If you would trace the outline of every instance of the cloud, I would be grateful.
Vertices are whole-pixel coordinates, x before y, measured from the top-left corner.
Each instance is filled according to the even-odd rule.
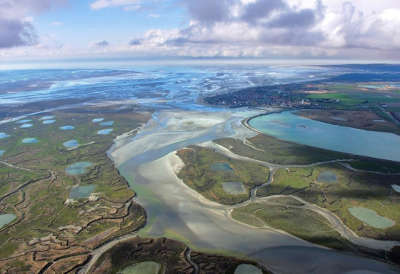
[[[96,10],[113,7],[124,7],[126,11],[127,10],[134,10],[140,7],[140,0],[97,0],[90,5],[91,9]]]
[[[29,46],[37,44],[39,39],[33,24],[32,23],[33,19],[32,15],[39,14],[48,10],[55,6],[65,3],[67,1],[61,0],[0,0],[0,48],[6,48],[22,46]]]
[[[10,19],[0,18],[0,48],[5,48],[21,46],[26,46],[36,44],[38,40],[38,38],[31,23],[22,21],[15,19]]]
[[[241,19],[247,22],[252,23],[256,23],[261,19],[268,17],[273,11],[277,11],[287,9],[288,7],[286,3],[281,0],[257,0],[259,1],[255,1],[243,6],[243,15],[242,13]]]
[[[104,40],[96,42],[94,44],[95,47],[102,48],[108,47],[110,44],[108,41]]]
[[[129,43],[130,46],[137,46],[142,44],[142,40],[140,39],[132,39]]]
[[[230,8],[235,1],[233,0],[217,0],[219,1],[211,0],[186,0],[185,3],[187,6],[189,13],[192,17],[194,19],[200,22],[207,23],[213,23],[223,21],[229,19],[230,15]]]

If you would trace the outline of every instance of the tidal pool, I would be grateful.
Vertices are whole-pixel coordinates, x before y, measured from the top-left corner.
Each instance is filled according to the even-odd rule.
[[[96,133],[99,135],[106,135],[110,134],[113,130],[114,129],[111,128],[107,129],[100,130]]]
[[[320,173],[317,179],[318,182],[327,183],[335,183],[337,182],[337,178],[336,174],[330,171],[325,171]]]
[[[96,185],[88,185],[86,186],[77,186],[72,188],[70,192],[69,198],[74,199],[85,199],[89,197],[92,194],[96,187]]]
[[[221,162],[217,162],[219,163],[213,163],[215,164],[211,165],[211,170],[216,171],[232,172],[233,170],[229,164],[227,163]]]
[[[242,264],[238,266],[235,271],[234,274],[261,274],[263,273],[262,270],[257,267],[253,265],[247,264]]]
[[[71,165],[66,168],[66,173],[69,175],[82,175],[86,173],[87,172],[87,168],[91,167],[93,164],[89,162],[78,162]]]
[[[383,132],[370,131],[335,125],[324,123],[295,115],[293,112],[287,111],[288,112],[277,113],[260,116],[254,118],[249,121],[249,125],[263,133],[283,140],[339,152],[350,153],[358,155],[395,161],[400,161],[400,136],[391,133]]]
[[[46,124],[52,124],[56,122],[56,120],[45,120],[41,123]]]
[[[107,121],[105,122],[101,122],[100,125],[103,126],[113,126],[114,122],[115,121]]]
[[[34,144],[40,142],[35,138],[24,138],[22,141],[22,143],[27,144]]]
[[[20,120],[16,121],[17,124],[21,124],[28,123],[32,121],[31,119],[22,119],[24,120]]]
[[[104,118],[96,118],[91,121],[94,123],[98,123],[104,121]]]
[[[67,126],[62,126],[61,125],[60,130],[66,130],[64,131],[68,130],[72,130],[76,128],[74,126],[66,125]]]
[[[30,128],[34,125],[33,124],[25,123],[27,124],[23,124],[19,127],[22,128]]]
[[[65,147],[68,148],[74,148],[79,146],[79,144],[77,140],[70,140],[63,143],[64,148]]]
[[[3,132],[0,132],[0,139],[8,138],[9,136],[9,135]]]
[[[400,186],[398,185],[394,185],[396,184],[392,185],[393,190],[397,191],[396,192],[400,193]]]
[[[51,115],[47,116],[43,116],[42,118],[40,118],[41,121],[46,120],[50,120],[55,118],[55,116]]]
[[[16,217],[16,215],[12,214],[1,214],[0,217],[0,228],[12,222]]]
[[[234,195],[245,194],[247,193],[246,189],[242,183],[240,182],[225,182],[222,184],[223,188],[223,189],[226,193]]]
[[[118,273],[123,274],[157,274],[159,273],[161,269],[161,265],[158,263],[150,261],[146,261],[148,262],[144,262],[133,265],[126,268],[120,272]]]
[[[396,223],[392,220],[385,217],[379,215],[373,210],[361,207],[352,207],[354,208],[349,208],[349,212],[355,217],[364,223],[372,227],[380,229],[385,229],[394,226]]]

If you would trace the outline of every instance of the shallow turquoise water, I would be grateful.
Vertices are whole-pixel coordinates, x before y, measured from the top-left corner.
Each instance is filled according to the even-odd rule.
[[[240,182],[225,182],[222,184],[223,188],[223,189],[226,193],[234,195],[242,194],[246,194],[246,189],[242,183]]]
[[[25,123],[27,124],[23,124],[19,127],[22,128],[29,128],[33,126],[33,124],[31,124]]]
[[[54,118],[56,116],[50,115],[48,116],[44,116],[41,118],[39,119],[42,120],[50,120]]]
[[[398,185],[392,185],[392,189],[399,193],[400,193],[400,186]]]
[[[400,161],[400,136],[391,133],[370,131],[334,125],[321,122],[298,116],[291,112],[278,113],[260,116],[250,120],[249,124],[256,129],[264,133],[278,138],[283,140],[311,146],[330,150],[383,159],[396,161]]]
[[[263,272],[257,267],[252,265],[246,264],[242,264],[238,266],[235,271],[234,274],[262,274]]]
[[[32,121],[31,119],[23,119],[25,120],[20,120],[16,121],[17,124],[21,124],[28,123]]]
[[[91,121],[94,123],[98,123],[104,121],[104,118],[96,118]]]
[[[375,228],[381,229],[385,229],[394,226],[396,223],[392,220],[379,215],[373,210],[367,208],[359,207],[355,207],[353,208],[349,208],[349,212],[355,217],[366,224]]]
[[[9,135],[3,132],[0,132],[0,139],[8,138],[9,136]]]
[[[92,163],[88,162],[79,162],[71,165],[66,168],[66,173],[69,175],[82,175],[86,173],[88,168],[92,166]]]
[[[40,142],[35,138],[26,138],[22,140],[22,143],[27,144],[34,144]]]
[[[73,126],[68,125],[60,127],[61,130],[72,130],[76,128]]]
[[[114,130],[110,128],[111,129],[106,129],[100,130],[96,133],[99,135],[108,135],[109,134]]]
[[[107,121],[105,122],[101,122],[100,125],[103,126],[113,126],[114,122],[115,121]]]
[[[79,145],[78,141],[76,140],[70,140],[63,143],[64,148],[65,147],[70,148],[78,147]]]
[[[12,214],[1,214],[0,217],[0,228],[12,222],[16,217],[16,215]]]
[[[56,120],[45,120],[41,123],[46,124],[52,124],[56,122]]]
[[[83,186],[73,187],[70,192],[69,198],[74,199],[85,199],[89,197],[92,194],[96,187],[96,185],[86,185],[88,186]]]
[[[212,170],[215,171],[227,171],[229,172],[234,170],[231,167],[228,163],[218,162],[219,163],[214,163],[211,167]]]

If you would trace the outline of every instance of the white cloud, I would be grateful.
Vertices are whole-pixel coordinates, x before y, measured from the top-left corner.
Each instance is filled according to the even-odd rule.
[[[139,5],[140,1],[138,0],[97,0],[90,5],[90,6],[93,10],[97,10],[112,7],[124,7],[125,10],[129,10],[136,9]]]

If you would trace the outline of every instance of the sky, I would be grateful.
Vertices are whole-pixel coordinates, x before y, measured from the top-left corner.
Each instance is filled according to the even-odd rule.
[[[160,58],[221,58],[320,59],[369,60],[400,61],[400,0],[198,0],[0,0],[0,61],[49,60],[127,58],[155,59]]]

